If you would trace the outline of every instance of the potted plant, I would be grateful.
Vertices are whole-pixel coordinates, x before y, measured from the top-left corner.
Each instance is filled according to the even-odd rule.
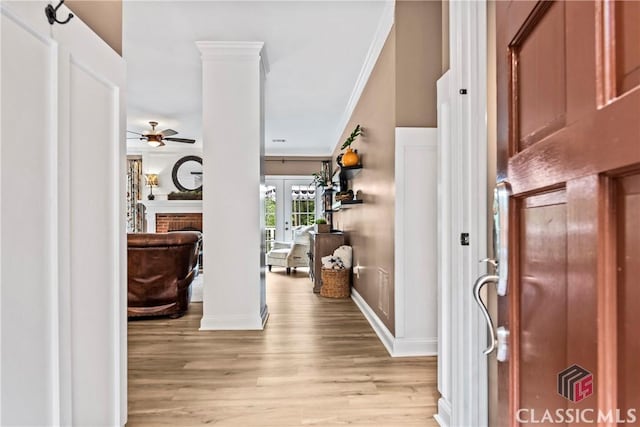
[[[315,231],[318,233],[329,233],[331,230],[330,224],[328,224],[326,220],[323,218],[317,218],[315,222]]]
[[[356,151],[352,150],[351,145],[355,140],[359,136],[363,134],[363,130],[359,124],[358,124],[347,139],[346,139],[341,148],[343,150],[348,149],[342,156],[342,165],[346,167],[352,166],[356,166],[359,162],[359,157]]]
[[[316,172],[312,174],[313,178],[313,182],[312,183],[317,187],[332,187],[331,177],[328,172],[323,169],[319,172]]]

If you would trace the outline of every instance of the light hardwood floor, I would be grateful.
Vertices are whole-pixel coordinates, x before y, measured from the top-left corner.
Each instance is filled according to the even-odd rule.
[[[163,319],[129,322],[129,426],[193,426],[206,424],[224,426],[329,426],[340,425],[401,427],[406,426],[437,426],[432,417],[437,408],[436,358],[390,358],[368,323],[351,300],[328,300],[313,294],[311,282],[303,271],[289,277],[279,272],[267,273],[269,317],[265,331],[198,331],[202,310],[201,303],[192,303],[188,315],[180,319]]]

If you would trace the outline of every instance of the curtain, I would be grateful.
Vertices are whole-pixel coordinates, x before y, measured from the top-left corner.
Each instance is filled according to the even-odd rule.
[[[143,206],[137,203],[142,197],[142,159],[138,158],[133,159],[127,159],[127,232],[142,232],[144,227]]]

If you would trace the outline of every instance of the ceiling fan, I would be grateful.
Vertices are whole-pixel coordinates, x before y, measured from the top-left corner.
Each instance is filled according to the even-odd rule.
[[[166,129],[162,131],[157,131],[156,127],[159,123],[155,121],[150,121],[151,130],[143,133],[128,131],[126,131],[140,136],[136,137],[130,137],[126,139],[138,139],[142,141],[146,141],[150,145],[154,147],[160,147],[165,145],[165,141],[169,141],[192,144],[195,143],[195,139],[177,138],[172,138],[170,137],[179,133],[172,129]]]

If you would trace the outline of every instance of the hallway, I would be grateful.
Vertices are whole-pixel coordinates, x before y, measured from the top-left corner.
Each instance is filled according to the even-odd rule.
[[[436,358],[390,358],[368,323],[351,300],[327,300],[311,293],[311,281],[303,271],[287,276],[279,270],[267,274],[267,294],[270,316],[265,331],[232,331],[198,332],[203,305],[192,303],[188,315],[180,319],[163,319],[129,322],[129,426],[193,426],[205,424],[227,426],[275,426],[282,427],[306,425],[327,426],[344,424],[374,427],[437,426],[432,417],[437,408]]]

